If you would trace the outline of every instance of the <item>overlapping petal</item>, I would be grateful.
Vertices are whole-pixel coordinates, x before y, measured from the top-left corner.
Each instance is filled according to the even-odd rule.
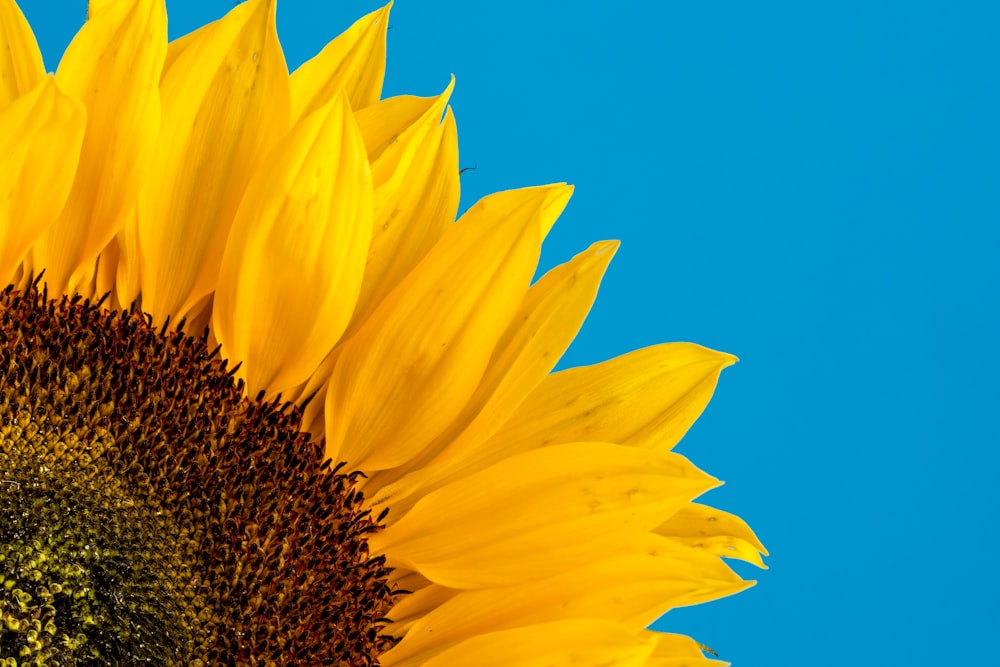
[[[116,234],[135,207],[139,190],[149,174],[160,129],[159,77],[166,52],[166,12],[162,0],[117,0],[105,3],[91,17],[69,45],[55,76],[62,87],[87,107],[87,127],[73,188],[61,217],[34,248],[33,264],[45,268],[45,280],[53,292],[74,291],[88,293],[94,262],[100,252]]]
[[[138,234],[140,256],[125,259],[141,263],[142,308],[161,321],[169,315],[184,316],[214,291],[228,235],[252,172],[289,128],[289,87],[287,69],[276,35],[274,0],[250,0],[234,8],[222,19],[196,32],[164,71],[160,87],[163,103],[162,125],[153,168],[139,201]]]
[[[655,620],[667,609],[701,602],[737,592],[749,586],[717,559],[703,558],[693,563],[686,553],[666,551],[662,553],[630,553],[611,557],[540,580],[514,586],[464,591],[444,599],[433,589],[421,590],[414,598],[433,595],[439,599],[408,628],[403,641],[386,655],[386,663],[419,664],[419,659],[470,637],[547,622],[584,618],[616,622],[627,628],[643,627]],[[400,612],[404,614],[411,600],[402,601]]]
[[[62,92],[52,78],[45,80],[34,90],[12,102],[0,111],[0,225],[0,276],[9,281],[13,279],[15,271],[35,241],[44,234],[59,217],[72,186],[86,125],[86,111],[81,103]]]
[[[697,496],[718,484],[716,480],[700,471],[681,456],[604,443],[580,442],[549,447],[512,456],[424,496],[407,514],[371,539],[372,548],[390,555],[390,564],[416,570],[433,581],[456,589],[508,585],[543,577],[617,552],[621,539],[645,533]]]
[[[23,14],[13,0],[0,0],[0,109],[4,108],[14,100],[37,87],[45,77],[45,70],[41,54],[34,36]]]
[[[642,667],[648,664],[659,640],[654,635],[638,636],[615,623],[589,619],[573,619],[499,631],[470,638],[422,662],[400,663],[400,666],[447,667],[454,665],[476,665],[480,667],[508,667],[512,665],[527,667]],[[384,667],[394,667],[394,663],[387,663]]]
[[[385,73],[386,39],[391,2],[384,7],[360,19],[350,28],[328,44],[321,52],[298,68],[291,76],[291,118],[296,120],[327,104],[331,98],[342,93],[347,95],[352,109],[362,109],[378,102]]]
[[[401,465],[417,454],[455,418],[482,377],[494,347],[520,304],[536,265],[539,252],[539,210],[545,199],[545,191],[523,191],[522,205],[512,211],[489,197],[479,202],[448,232],[408,277],[407,281],[394,290],[339,352],[326,399],[327,455],[364,470],[380,470]]]
[[[498,342],[487,371],[460,414],[452,422],[451,427],[423,451],[419,460],[412,463],[402,480],[398,471],[377,472],[365,486],[376,504],[391,500],[397,512],[410,506],[415,499],[442,484],[508,456],[510,451],[482,446],[496,430],[502,426],[529,393],[545,378],[575,336],[590,309],[605,271],[617,247],[612,241],[596,244],[567,263],[550,271],[531,287],[510,325]]]
[[[731,594],[748,586],[720,559],[739,558],[763,567],[761,542],[739,517],[691,501],[718,483],[671,450],[705,408],[722,370],[737,359],[690,343],[656,345],[589,367],[551,372],[586,317],[617,243],[600,242],[533,283],[542,241],[566,206],[573,188],[562,184],[502,192],[482,199],[455,222],[459,204],[457,132],[449,101],[455,81],[434,98],[403,96],[380,100],[389,6],[367,15],[289,77],[275,31],[275,0],[248,0],[218,21],[166,45],[164,7],[160,0],[91,0],[89,19],[64,57],[55,80],[46,80],[35,40],[13,1],[0,0],[0,177],[0,268],[12,281],[43,271],[51,289],[92,295],[113,292],[109,305],[124,309],[135,300],[157,322],[186,318],[188,332],[207,327],[250,394],[291,396],[303,411],[304,427],[325,440],[327,455],[366,475],[358,484],[387,527],[367,540],[371,552],[397,567],[391,583],[408,591],[391,614],[401,643],[379,658],[385,667],[475,665],[715,665],[692,639],[643,630],[666,610]]]
[[[230,233],[214,303],[214,331],[226,357],[243,360],[242,374],[252,395],[264,390],[279,392],[304,382],[334,346],[349,323],[361,285],[371,233],[373,211],[371,178],[365,148],[345,96],[339,95],[300,121],[264,162],[251,181]]]
[[[740,559],[767,569],[760,555],[767,555],[767,551],[748,525],[740,518],[732,514],[698,503],[690,503],[676,513],[655,529],[655,533],[668,537],[674,541],[694,548],[703,549],[717,556]]]
[[[670,448],[680,440],[704,409],[714,390],[721,370],[736,362],[736,357],[689,343],[673,343],[644,348],[596,365],[569,369],[548,376],[521,404],[521,408],[494,437],[519,448],[551,443],[585,439],[624,443],[642,447]]]

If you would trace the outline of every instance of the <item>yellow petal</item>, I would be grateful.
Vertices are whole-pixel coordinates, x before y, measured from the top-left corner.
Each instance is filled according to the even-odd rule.
[[[14,100],[26,94],[37,87],[45,77],[45,70],[41,54],[31,28],[14,0],[0,0],[0,109],[4,108]]]
[[[498,343],[487,371],[471,399],[449,429],[410,467],[425,466],[408,474],[400,480],[390,471],[374,474],[366,485],[366,493],[376,502],[390,501],[394,509],[406,508],[428,491],[474,470],[483,468],[511,454],[510,448],[489,448],[482,445],[507,419],[520,403],[546,376],[572,341],[590,309],[605,271],[618,246],[616,242],[597,243],[571,261],[550,271],[532,286],[509,327]]]
[[[453,667],[457,665],[474,665],[478,667],[639,667],[646,665],[656,645],[656,637],[640,637],[616,623],[587,619],[573,619],[484,634],[470,638],[446,650],[424,662],[401,662],[381,661],[382,667]]]
[[[9,282],[29,248],[59,216],[72,185],[86,125],[86,111],[80,103],[59,91],[53,78],[48,78],[34,90],[12,102],[0,112],[0,278]]]
[[[318,55],[301,65],[291,76],[292,120],[296,120],[327,104],[331,98],[343,91],[347,93],[352,109],[361,109],[378,102],[384,77],[386,53],[386,38],[391,2],[384,7],[369,14],[356,22],[350,28],[328,44]]]
[[[722,661],[707,659],[698,643],[689,637],[676,634],[649,632],[644,632],[639,635],[655,640],[656,644],[653,654],[645,665],[649,667],[725,667],[730,664]]]
[[[88,12],[87,16],[89,20],[93,18],[95,14],[110,6],[114,5],[117,0],[90,0],[88,4]]]
[[[702,559],[690,562],[679,552],[665,555],[634,554],[618,556],[527,584],[461,592],[448,597],[435,593],[438,604],[408,628],[401,642],[388,653],[392,660],[409,659],[452,644],[466,637],[533,624],[576,618],[599,619],[618,622],[629,628],[640,629],[646,627],[669,609],[717,598],[743,590],[749,586],[716,559],[709,559],[715,567],[706,570]],[[395,609],[390,616],[397,618]]]
[[[368,541],[374,552],[387,554],[390,566],[396,563],[419,572],[436,583],[456,588],[508,585],[543,577],[614,554],[626,538],[649,530],[698,495],[718,484],[679,455],[603,443],[570,443],[518,454],[426,495],[407,514]]]
[[[416,123],[402,131],[372,165],[374,181],[376,185],[374,232],[364,281],[352,330],[360,326],[384,297],[404,279],[454,222],[459,203],[460,189],[458,174],[457,136],[454,119],[447,105],[453,82]]]
[[[237,6],[222,19],[193,35],[162,78],[163,119],[155,166],[140,198],[138,230],[142,262],[143,308],[161,322],[168,315],[183,315],[215,289],[227,235],[251,174],[288,127],[288,81],[286,65],[276,36],[273,0],[251,0]]]
[[[714,391],[721,370],[736,362],[736,357],[688,343],[672,343],[641,349],[596,365],[565,370],[548,376],[524,401],[509,422],[493,438],[521,450],[550,443],[580,440],[598,440],[647,447],[670,448],[679,441],[703,410]]]
[[[571,261],[550,271],[531,287],[512,324],[498,343],[487,374],[478,388],[472,404],[481,408],[472,423],[453,440],[444,454],[449,458],[465,456],[474,450],[481,450],[483,441],[505,422],[521,402],[550,372],[575,337],[594,301],[602,278],[618,246],[618,242],[602,242],[593,245]]]
[[[508,207],[512,208],[523,205],[520,201],[524,199],[526,192],[544,191],[546,196],[541,208],[539,219],[541,238],[545,238],[565,208],[571,197],[574,190],[573,186],[562,183],[556,183],[548,185],[509,190],[497,193],[491,196],[498,206]]]
[[[266,388],[273,394],[305,381],[336,343],[350,319],[361,284],[372,227],[372,187],[366,150],[343,93],[299,122],[268,157],[250,183],[234,223],[224,258],[214,305],[214,330],[225,358],[243,362],[241,372],[246,379],[250,396]]]
[[[166,51],[166,12],[161,0],[118,0],[104,4],[81,29],[65,52],[56,76],[62,87],[85,104],[87,111],[87,128],[76,178],[62,215],[34,249],[34,265],[46,269],[45,280],[52,291],[76,291],[82,279],[92,273],[94,260],[122,226],[135,206],[139,190],[148,174],[153,159],[160,122],[159,78]]]
[[[543,240],[546,237],[556,221],[563,212],[573,193],[573,186],[566,186],[561,189],[554,189],[551,193],[550,197],[546,200],[541,217],[541,232]]]
[[[455,119],[448,108],[443,121],[427,111],[436,106],[444,107],[447,100],[445,96],[431,97],[400,96],[381,101],[354,114],[368,150],[368,160],[379,167],[371,176],[377,189],[375,199],[381,211],[410,219],[406,225],[394,224],[384,229],[377,221],[372,229],[375,237],[383,237],[368,253],[369,261],[361,287],[362,291],[349,328],[351,334],[360,327],[378,304],[376,297],[381,300],[398,281],[390,282],[385,279],[384,270],[389,267],[395,275],[405,277],[449,227],[453,226],[458,204],[458,140],[455,129]],[[306,384],[296,390],[298,396],[314,396],[303,412],[303,427],[318,437],[325,437],[323,426],[323,408],[327,382],[336,364],[336,355],[330,354]],[[403,177],[393,178],[400,161],[398,150],[393,159],[381,160],[381,156],[403,136],[406,143],[412,143],[412,137],[424,137],[427,133],[420,128],[421,124],[440,129],[435,131],[441,142],[439,146],[427,146],[425,141],[420,142],[430,155],[437,155],[430,166],[426,158],[399,170]],[[408,208],[394,213],[386,206],[383,198],[389,196]],[[396,241],[395,252],[381,255],[374,249],[384,247],[387,238]],[[415,188],[413,192],[399,193],[399,181],[405,179]],[[420,243],[416,245],[398,242],[405,238]],[[414,210],[424,211],[418,216],[414,216]],[[416,174],[425,180],[415,181]]]
[[[546,191],[526,191],[514,206],[497,204],[496,198],[511,205],[510,196],[488,197],[476,204],[441,240],[409,276],[340,350],[326,397],[327,455],[335,460],[345,460],[354,469],[375,470],[393,467],[410,459],[445,428],[460,411],[481,378],[494,345],[510,321],[526,291],[537,262],[539,250],[538,213]]]
[[[431,583],[431,584],[415,592],[403,586],[399,586],[410,593],[401,596],[389,615],[392,620],[393,633],[397,635],[408,633],[410,628],[436,609],[447,603],[448,600],[462,593],[462,591]],[[409,655],[415,652],[409,648],[395,655]]]
[[[766,569],[766,565],[762,561],[761,554],[768,555],[766,550],[747,523],[737,516],[711,507],[695,503],[691,503],[658,527],[655,532],[681,544],[704,550],[718,556],[741,559]]]
[[[359,127],[364,138],[370,161],[375,162],[388,147],[398,139],[400,134],[416,123],[439,101],[439,97],[395,96],[378,102],[363,109],[354,111]]]
[[[217,25],[221,23],[226,19],[221,19],[202,26],[191,32],[181,36],[169,42],[167,53],[163,69],[164,74],[172,70],[178,58],[189,45],[203,42],[210,39],[209,34],[216,29]]]

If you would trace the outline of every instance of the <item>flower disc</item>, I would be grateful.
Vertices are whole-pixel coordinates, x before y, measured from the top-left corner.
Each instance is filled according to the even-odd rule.
[[[298,412],[279,403],[248,400],[219,357],[206,351],[205,341],[172,329],[154,329],[139,311],[112,312],[77,297],[52,300],[32,289],[22,293],[9,288],[0,295],[0,665],[83,665],[370,664],[394,642],[382,633],[393,598],[384,557],[370,558],[365,538],[377,528],[354,487],[358,475],[323,469],[322,445],[300,432]]]

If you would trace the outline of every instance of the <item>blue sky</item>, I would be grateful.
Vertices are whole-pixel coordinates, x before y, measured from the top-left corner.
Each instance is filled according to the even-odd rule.
[[[727,483],[704,500],[746,517],[771,551],[769,572],[737,567],[761,584],[741,596],[669,614],[658,627],[693,635],[739,667],[951,664],[968,656],[982,661],[994,645],[1000,584],[982,564],[998,553],[997,445],[998,249],[1000,158],[1000,4],[986,2],[854,1],[827,2],[471,2],[398,0],[392,13],[386,94],[437,94],[454,72],[462,166],[477,167],[463,176],[463,207],[494,190],[557,181],[574,182],[577,194],[546,244],[543,260],[550,267],[604,237],[623,241],[588,323],[564,361],[566,365],[590,363],[659,341],[689,340],[737,354],[743,361],[725,372],[714,402],[678,450]],[[285,0],[279,4],[279,29],[291,67],[300,63],[378,2]],[[85,16],[84,4],[25,1],[21,4],[38,34],[49,69]],[[233,1],[167,2],[174,37],[223,14]]]

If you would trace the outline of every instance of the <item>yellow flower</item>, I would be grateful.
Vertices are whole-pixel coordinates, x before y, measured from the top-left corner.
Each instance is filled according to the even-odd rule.
[[[386,667],[474,665],[712,665],[694,640],[644,629],[666,611],[737,592],[748,586],[720,558],[739,558],[762,566],[763,547],[740,518],[691,501],[719,483],[670,450],[706,406],[721,370],[736,359],[692,344],[655,345],[591,367],[551,372],[588,312],[617,243],[600,242],[533,282],[541,243],[572,194],[565,184],[506,191],[482,199],[455,222],[459,198],[456,130],[448,95],[381,99],[388,7],[363,18],[290,76],[276,36],[274,0],[249,0],[207,27],[167,44],[165,6],[156,0],[91,0],[89,16],[52,76],[46,75],[32,32],[13,0],[0,0],[0,267],[8,285],[0,305],[0,664],[380,664]]]

